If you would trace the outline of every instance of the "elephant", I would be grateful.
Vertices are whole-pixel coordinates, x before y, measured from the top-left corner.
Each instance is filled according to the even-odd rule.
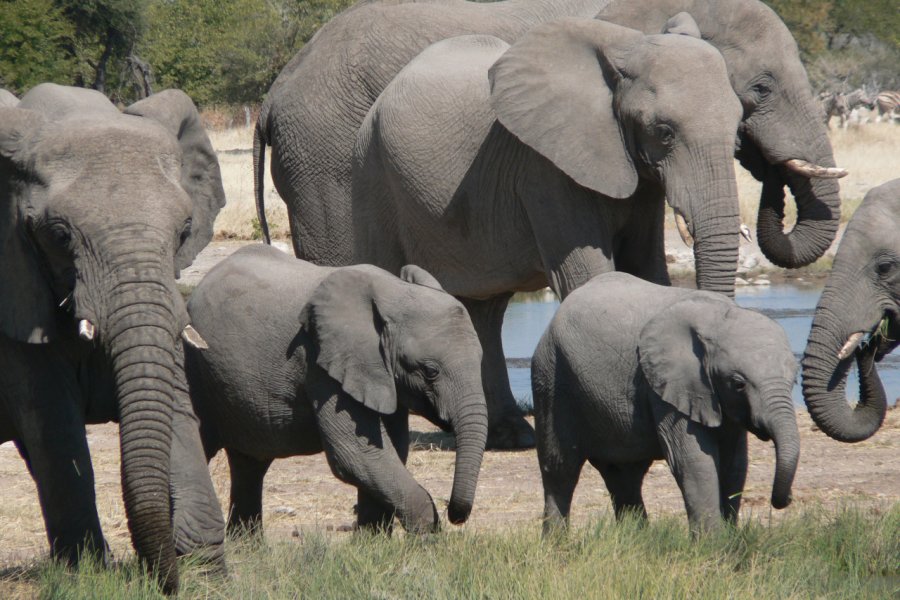
[[[194,291],[187,305],[192,322],[209,347],[202,349],[186,346],[186,371],[207,457],[226,449],[231,476],[229,531],[258,531],[261,525],[263,477],[274,458],[324,452],[334,476],[358,489],[357,519],[360,527],[390,531],[395,515],[408,532],[428,532],[438,528],[439,519],[431,496],[405,468],[409,445],[408,410],[413,410],[456,434],[457,454],[448,518],[453,523],[463,523],[470,515],[487,434],[487,412],[480,375],[481,347],[463,304],[444,292],[430,274],[412,264],[403,268],[401,279],[369,264],[337,268],[312,265],[264,244],[243,248],[211,270]]]
[[[0,107],[13,107],[17,105],[19,101],[17,97],[9,91],[5,89],[0,88]]]
[[[900,179],[894,179],[869,191],[848,224],[833,262],[833,266],[817,306],[802,361],[802,385],[804,398],[811,416],[819,428],[830,437],[845,442],[858,442],[869,438],[877,432],[885,418],[887,398],[875,365],[900,344],[900,235]],[[845,401],[846,377],[854,359],[857,364],[860,378],[860,401],[853,409]]]
[[[647,518],[640,486],[653,460],[665,458],[682,492],[692,533],[696,535],[737,520],[748,467],[747,430],[764,441],[775,441],[776,464],[771,503],[777,509],[790,505],[791,487],[799,459],[799,435],[791,392],[798,367],[785,333],[774,321],[756,312],[741,308],[721,294],[656,285],[619,271],[596,276],[570,295],[562,304],[538,344],[531,365],[538,456],[544,491],[544,533],[559,529],[567,522],[573,493],[585,460],[598,470],[609,490],[617,519],[630,512]]]
[[[492,36],[462,36],[435,43],[403,69],[380,95],[360,129],[353,164],[354,261],[372,263],[394,273],[410,261],[430,271],[450,294],[463,298],[479,334],[485,356],[483,371],[492,429],[512,420],[516,406],[509,390],[500,333],[504,311],[513,292],[551,287],[564,299],[587,274],[618,270],[668,285],[662,226],[666,201],[694,225],[698,285],[733,294],[740,228],[733,150],[742,108],[732,94],[722,57],[710,44],[685,35],[645,35],[638,31],[591,19],[563,19],[536,27],[511,46]],[[686,81],[687,72],[705,74]]]
[[[834,167],[833,153],[793,37],[779,17],[759,0],[567,0],[510,0],[485,4],[455,0],[404,2],[388,0],[361,2],[332,19],[284,68],[265,98],[254,133],[254,176],[257,211],[264,238],[269,239],[264,207],[263,182],[266,145],[271,145],[271,174],[276,187],[287,206],[294,249],[297,256],[319,264],[342,265],[354,262],[351,159],[358,130],[372,104],[400,70],[422,51],[437,41],[465,34],[490,34],[511,44],[536,25],[563,17],[599,17],[652,34],[669,29],[686,33],[677,16],[686,11],[696,19],[696,32],[723,53],[734,93],[744,107],[736,154],[756,178],[764,182],[757,227],[759,242],[768,259],[782,267],[798,267],[812,262],[824,253],[835,235],[840,215],[838,185],[832,178],[846,172]],[[505,376],[496,365],[485,370],[485,382],[503,398],[488,403],[492,421],[489,446],[531,446],[534,434],[517,413]],[[784,184],[790,186],[798,202],[799,221],[790,234],[783,234]],[[572,274],[574,287],[596,274],[585,264]],[[499,325],[490,332],[490,346],[500,346]],[[685,223],[681,230],[691,230],[693,223]],[[489,360],[496,352],[486,349]],[[502,414],[493,414],[497,404]]]
[[[177,553],[198,552],[223,569],[224,522],[205,461],[185,379],[180,336],[191,332],[175,277],[211,239],[213,220],[225,201],[217,159],[190,98],[178,89],[159,92],[120,111],[100,92],[45,83],[32,88],[15,107],[0,108],[0,362],[0,442],[14,441],[35,481],[52,554],[73,564],[86,552],[105,558],[106,551],[95,502],[93,475],[84,424],[115,421],[119,423],[123,496],[128,525],[136,552],[167,593],[178,590]]]

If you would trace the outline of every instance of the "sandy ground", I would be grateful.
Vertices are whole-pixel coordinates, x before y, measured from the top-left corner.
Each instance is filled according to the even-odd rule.
[[[794,503],[786,511],[773,511],[768,504],[774,467],[774,446],[751,438],[749,475],[744,494],[743,518],[775,519],[806,507],[822,505],[830,509],[849,502],[862,506],[885,507],[900,501],[900,472],[896,464],[900,443],[900,410],[891,410],[884,428],[867,442],[851,445],[837,443],[813,428],[805,412],[798,415],[803,453],[794,486]],[[264,497],[264,526],[270,539],[285,540],[310,529],[339,532],[347,530],[354,520],[355,488],[338,481],[330,472],[323,455],[276,460],[266,477]],[[535,450],[510,452],[487,452],[484,458],[474,510],[466,528],[478,531],[515,526],[538,527],[544,501]],[[0,551],[0,569],[26,565],[47,554],[47,544],[34,486],[12,444],[0,445],[0,539],[5,540]],[[117,558],[131,552],[121,497],[117,427],[111,424],[88,427],[88,435],[96,476],[97,499],[103,530]],[[454,456],[451,438],[416,416],[411,423],[413,441],[408,466],[415,478],[431,493],[444,514],[452,485]],[[685,515],[680,493],[664,461],[654,463],[644,483],[644,496],[651,518],[666,513]],[[572,516],[576,524],[612,507],[599,474],[587,465],[575,494]],[[228,502],[228,468],[224,453],[218,454],[210,465],[219,498]],[[446,530],[459,530],[455,526],[445,525]]]

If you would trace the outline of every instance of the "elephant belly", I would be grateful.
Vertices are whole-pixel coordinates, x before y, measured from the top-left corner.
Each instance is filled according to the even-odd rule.
[[[589,458],[612,463],[626,463],[647,460],[663,459],[664,455],[657,436],[655,428],[649,414],[649,408],[646,410],[624,397],[621,401],[593,402],[582,411],[583,429],[580,436],[585,453]]]

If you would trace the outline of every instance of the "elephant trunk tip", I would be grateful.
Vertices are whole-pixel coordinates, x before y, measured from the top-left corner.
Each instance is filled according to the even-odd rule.
[[[787,494],[777,494],[773,493],[771,497],[771,503],[773,507],[778,510],[785,509],[791,504],[792,500],[792,496],[789,491]]]
[[[465,523],[468,519],[472,510],[472,503],[451,501],[448,507],[448,520],[455,525],[460,525]]]

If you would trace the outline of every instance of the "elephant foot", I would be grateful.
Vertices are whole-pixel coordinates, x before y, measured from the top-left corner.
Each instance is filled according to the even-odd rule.
[[[530,423],[520,414],[509,414],[489,426],[486,448],[490,450],[528,449],[535,447],[535,432]]]

